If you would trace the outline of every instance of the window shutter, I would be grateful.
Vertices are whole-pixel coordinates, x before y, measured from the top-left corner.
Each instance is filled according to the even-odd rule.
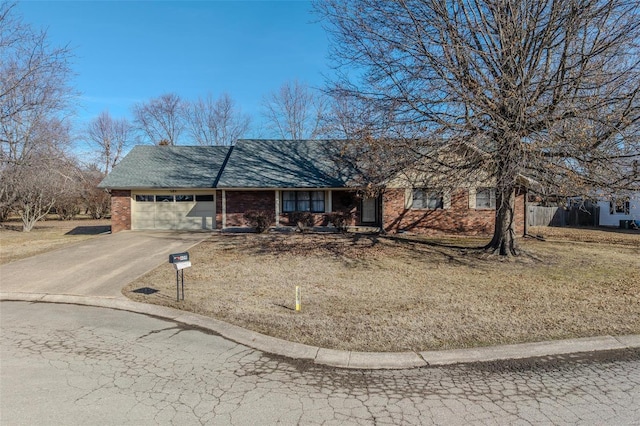
[[[405,191],[405,210],[411,209],[413,202],[413,189],[411,188],[406,188]]]
[[[443,192],[443,209],[450,209],[451,207],[451,196],[452,190],[448,189]]]
[[[609,209],[610,215],[613,215],[615,210],[615,203],[612,199],[612,201],[610,201],[610,207]]]
[[[490,207],[494,209],[496,209],[496,190],[495,188],[491,188],[489,192],[490,192]]]
[[[470,187],[468,192],[469,194],[469,201],[468,203],[469,209],[476,209],[476,188],[474,187]]]

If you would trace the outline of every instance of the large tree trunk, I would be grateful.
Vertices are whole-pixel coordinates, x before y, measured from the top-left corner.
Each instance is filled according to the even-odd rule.
[[[497,188],[496,199],[496,208],[494,234],[490,243],[485,246],[486,251],[504,256],[514,256],[518,255],[518,250],[515,235],[515,225],[514,221],[515,217],[515,187],[511,185],[507,185],[507,187]]]

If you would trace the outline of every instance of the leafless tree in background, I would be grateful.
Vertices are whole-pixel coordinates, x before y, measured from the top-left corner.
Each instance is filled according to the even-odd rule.
[[[191,103],[185,108],[187,128],[192,139],[200,145],[232,145],[248,131],[251,121],[249,116],[243,113],[232,98],[228,94],[224,93],[217,100],[210,94],[205,98],[200,98],[196,101]]]
[[[125,119],[114,119],[106,110],[88,124],[87,131],[87,136],[90,141],[97,149],[97,155],[104,174],[108,174],[119,161],[125,148],[131,141],[133,130],[132,124]]]
[[[452,181],[480,169],[486,171],[496,184],[496,218],[493,239],[486,249],[504,255],[517,255],[514,227],[514,191],[521,175],[528,176],[559,194],[576,195],[595,191],[638,188],[639,178],[631,163],[640,154],[639,121],[639,2],[623,0],[403,0],[395,2],[372,0],[327,0],[315,2],[316,11],[326,19],[326,27],[333,37],[333,56],[343,73],[336,81],[337,90],[359,98],[392,116],[395,129],[405,132],[405,139],[391,138],[392,143],[403,148],[407,156],[434,165]],[[360,76],[356,81],[349,74]]]
[[[138,103],[133,106],[133,110],[134,122],[138,129],[142,132],[143,138],[146,142],[158,145],[162,144],[171,145],[177,145],[180,141],[180,137],[185,127],[184,118],[184,103],[178,95],[170,93],[162,95],[147,102]]]
[[[80,170],[80,195],[83,204],[87,212],[94,219],[100,219],[105,217],[110,211],[110,194],[105,190],[97,187],[104,177],[104,175],[99,166],[94,163]]]
[[[20,217],[23,224],[23,231],[29,232],[37,222],[46,216],[58,200],[68,192],[75,182],[77,174],[77,168],[75,162],[61,149],[69,143],[70,137],[70,130],[64,121],[53,118],[32,129],[31,137],[37,149],[31,151],[30,156],[17,163],[8,164],[3,171],[3,184],[7,186],[13,195],[12,208]]]
[[[64,119],[74,94],[68,84],[71,74],[70,66],[71,52],[67,47],[53,48],[49,46],[45,32],[35,30],[22,22],[20,17],[15,15],[14,4],[2,2],[0,6],[0,219],[5,219],[14,207],[18,206],[27,230],[32,226],[32,217],[39,217],[40,213],[27,211],[33,207],[32,192],[40,186],[30,184],[42,177],[42,188],[46,187],[44,178],[55,174],[57,161],[65,158],[65,151],[70,142],[68,125]],[[42,202],[43,209],[47,210],[48,202]]]
[[[379,128],[379,123],[376,123],[376,112],[365,102],[362,99],[344,94],[335,93],[333,97],[328,98],[327,104],[321,119],[320,131],[319,132],[322,137],[328,139],[335,139],[354,140],[366,135],[371,135],[375,130]]]
[[[321,93],[312,91],[308,86],[297,81],[283,83],[279,90],[264,97],[263,102],[263,115],[272,134],[276,137],[295,140],[312,139],[316,138],[319,134],[326,101]]]

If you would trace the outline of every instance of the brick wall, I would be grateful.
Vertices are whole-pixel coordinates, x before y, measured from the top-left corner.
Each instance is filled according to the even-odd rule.
[[[311,213],[313,220],[313,226],[328,226],[328,221],[325,213]],[[298,226],[291,218],[291,213],[281,213],[279,218],[280,226]]]
[[[387,189],[383,195],[383,225],[386,232],[396,233],[400,231],[405,231],[423,234],[440,234],[489,235],[493,233],[495,221],[495,210],[469,209],[468,190],[460,188],[451,192],[451,207],[447,209],[430,210],[426,209],[405,209],[405,188],[395,189]],[[524,228],[524,193],[519,191],[516,195],[516,231],[521,234]]]
[[[231,227],[248,226],[243,216],[246,211],[253,210],[261,210],[269,212],[274,218],[275,225],[275,191],[226,191],[226,226]]]
[[[356,192],[352,191],[332,191],[332,210],[336,212],[350,212],[352,216],[348,224],[349,225],[356,225],[360,224],[360,212],[358,207],[361,201],[357,196]]]
[[[124,230],[131,230],[131,190],[111,190],[111,232],[114,233]]]

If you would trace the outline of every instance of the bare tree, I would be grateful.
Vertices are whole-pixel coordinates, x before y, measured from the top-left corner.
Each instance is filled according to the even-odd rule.
[[[93,219],[100,219],[110,212],[110,194],[106,190],[98,188],[98,185],[106,175],[100,169],[98,165],[92,164],[80,171],[81,180],[80,185],[81,196],[84,206]]]
[[[133,127],[126,119],[113,119],[107,111],[105,111],[89,123],[87,130],[87,136],[92,143],[97,147],[97,154],[100,159],[99,162],[103,166],[102,171],[107,175],[120,159],[125,148],[129,142],[132,135]]]
[[[3,2],[0,5],[0,218],[5,218],[16,204],[26,202],[20,198],[25,194],[29,172],[38,173],[44,169],[36,166],[37,160],[48,156],[57,158],[69,144],[66,124],[58,118],[64,115],[74,94],[68,84],[71,72],[70,68],[71,52],[67,47],[53,48],[49,46],[46,32],[38,31],[23,23],[20,17],[15,14],[14,4]],[[46,129],[50,137],[43,137]]]
[[[563,193],[638,186],[639,179],[630,162],[640,153],[638,126],[640,118],[639,99],[640,89],[638,36],[640,23],[639,2],[622,0],[404,0],[395,2],[326,0],[316,2],[315,8],[325,19],[334,41],[332,54],[343,73],[335,82],[339,90],[361,98],[392,114],[394,125],[407,135],[406,140],[391,139],[395,145],[402,144],[407,156],[437,165],[437,172],[448,174],[450,180],[481,168],[495,181],[497,206],[494,235],[486,249],[504,255],[517,255],[514,226],[515,190],[520,176],[528,176]],[[350,80],[347,74],[360,76],[357,81]]]
[[[374,127],[372,123],[374,113],[367,104],[357,97],[350,96],[347,94],[336,93],[328,100],[326,108],[321,118],[320,133],[321,137],[331,139],[342,139],[351,140],[356,139],[365,134],[369,134],[373,131]]]
[[[74,179],[68,172],[73,164],[58,158],[54,159],[48,158],[40,158],[39,161],[15,170],[19,173],[13,178],[20,182],[16,204],[16,210],[19,214],[22,221],[24,232],[30,232],[36,223],[48,215],[56,203],[73,189]]]
[[[149,101],[136,104],[133,107],[134,122],[142,133],[143,139],[150,143],[160,145],[160,144],[175,145],[179,143],[181,134],[185,127],[184,119],[184,103],[178,95],[170,93],[162,95]]]
[[[273,134],[280,138],[297,140],[308,139],[313,139],[318,136],[326,102],[322,94],[314,92],[306,85],[296,81],[283,83],[278,91],[270,93],[263,100],[263,114],[267,121],[267,125]]]
[[[12,206],[19,215],[23,224],[23,231],[29,232],[37,222],[46,216],[58,200],[71,190],[75,182],[77,169],[74,162],[60,149],[69,143],[70,135],[70,130],[68,125],[59,119],[53,118],[33,129],[31,136],[38,149],[33,151],[30,156],[17,163],[8,164],[4,171],[3,180],[13,188],[14,199]]]
[[[224,93],[216,101],[210,93],[206,98],[200,98],[196,101],[188,105],[185,109],[187,126],[192,139],[201,145],[232,145],[248,131],[251,121],[249,116],[245,114],[237,107],[235,102],[228,94]]]

